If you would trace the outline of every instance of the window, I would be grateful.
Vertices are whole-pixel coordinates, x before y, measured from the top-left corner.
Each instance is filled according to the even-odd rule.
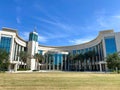
[[[41,54],[42,56],[43,51],[42,50],[38,50],[38,54]]]
[[[3,36],[5,37],[2,36],[0,42],[0,48],[3,49],[4,49],[8,52],[10,52],[11,44],[11,37],[7,37]]]
[[[80,54],[81,51],[79,50],[77,50],[77,54]]]
[[[63,54],[49,54],[49,58],[48,58],[48,61],[51,61],[53,65],[54,64],[54,65],[59,65],[59,64],[62,64],[63,61]],[[52,60],[52,61],[51,60]]]
[[[29,36],[29,41],[38,41],[38,35],[34,34],[35,33],[30,33]]]
[[[73,55],[77,54],[76,53],[76,50],[73,50]]]
[[[106,37],[105,40],[106,53],[107,55],[110,54],[111,54],[117,51],[116,48],[116,46],[115,37]]]

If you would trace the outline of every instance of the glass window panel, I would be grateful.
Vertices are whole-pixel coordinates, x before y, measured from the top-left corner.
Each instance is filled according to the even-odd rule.
[[[9,37],[1,37],[0,46],[0,48],[4,49],[8,52],[10,52],[11,40],[11,38]]]
[[[106,52],[107,56],[109,54],[111,54],[117,51],[116,49],[116,45],[115,38],[113,37],[107,37],[106,39],[105,37],[105,42]]]

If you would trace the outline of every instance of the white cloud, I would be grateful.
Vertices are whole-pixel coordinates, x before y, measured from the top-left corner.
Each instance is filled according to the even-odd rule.
[[[69,40],[69,43],[74,44],[72,45],[82,44],[90,41],[94,39],[90,37],[91,38],[83,38],[79,39]]]
[[[111,17],[114,17],[112,18],[120,19],[120,15],[115,15]]]
[[[39,35],[38,37],[38,41],[41,42],[47,42],[47,38],[43,36]]]
[[[97,13],[92,20],[85,23],[84,26],[82,26],[79,24],[75,25],[70,22],[71,23],[69,23],[60,20],[64,20],[60,17],[54,18],[56,16],[50,16],[48,12],[47,15],[50,17],[46,17],[49,19],[45,19],[37,17],[32,17],[35,19],[44,23],[46,23],[52,26],[48,27],[45,27],[46,30],[50,30],[47,32],[42,33],[47,37],[40,37],[40,40],[44,42],[45,42],[48,38],[50,42],[50,38],[52,40],[67,38],[71,36],[74,36],[75,39],[71,40],[69,40],[69,43],[72,44],[79,44],[83,43],[88,42],[95,38],[95,36],[96,35],[97,37],[98,32],[101,30],[110,29],[114,29],[115,31],[119,31],[120,27],[120,14],[116,14],[110,15],[106,14],[106,11],[105,10],[101,12],[97,12]],[[90,37],[89,38],[87,36],[91,34],[93,34],[93,36],[94,38]],[[81,35],[83,37],[87,37],[87,38],[85,38],[79,39]],[[57,26],[57,30],[56,28]]]
[[[60,22],[59,20],[54,20],[56,19],[52,20],[49,20],[41,18],[36,18],[36,19],[41,21],[55,26],[61,28],[65,30],[71,30],[72,29],[71,25],[69,25],[65,23]]]
[[[102,23],[103,25],[98,28],[110,29],[114,29],[115,31],[119,31],[120,27],[120,15],[118,14],[119,15],[115,14],[117,15],[105,16],[100,16],[104,18],[104,19],[100,21],[102,22],[98,22],[99,24]]]

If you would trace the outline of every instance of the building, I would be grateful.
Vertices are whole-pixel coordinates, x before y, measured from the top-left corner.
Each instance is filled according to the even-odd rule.
[[[41,70],[56,70],[75,71],[80,71],[84,70],[89,71],[103,71],[107,70],[107,66],[106,64],[105,57],[109,54],[120,51],[120,32],[115,32],[112,30],[110,30],[100,31],[98,36],[93,40],[89,42],[77,45],[69,46],[62,46],[58,47],[52,46],[45,46],[38,44],[38,34],[35,32],[34,31],[29,34],[29,41],[26,41],[19,37],[17,32],[18,31],[13,29],[7,28],[2,28],[2,30],[0,32],[0,48],[4,49],[8,52],[10,53],[10,65],[9,70],[12,70],[17,71],[18,68],[19,70],[20,65],[24,65],[31,70],[34,70],[39,68]],[[22,62],[19,57],[18,54],[20,51],[24,51],[28,52],[31,57],[31,58],[28,59],[26,63]],[[41,64],[40,62],[37,66],[39,67],[36,67],[36,61],[33,56],[36,54],[37,53],[44,55],[45,59]],[[84,54],[84,56],[88,55],[87,58],[83,58],[80,62],[80,60],[72,60],[70,57],[70,55],[74,56],[78,54]],[[86,53],[91,51],[94,51],[94,54],[92,54],[92,57]]]

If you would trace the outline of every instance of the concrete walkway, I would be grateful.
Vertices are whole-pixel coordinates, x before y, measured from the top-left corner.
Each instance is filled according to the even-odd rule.
[[[9,71],[6,73],[30,73],[39,72],[37,73],[42,72],[66,72],[67,74],[67,72],[80,73],[84,73],[89,74],[93,73],[100,74],[106,74],[107,73],[107,74],[111,72],[100,72],[96,71],[97,72],[93,71],[95,72],[91,71],[86,71],[82,72],[78,71],[80,72],[72,71],[63,71],[51,70],[46,70],[34,71],[28,70],[26,71],[15,71],[17,72],[13,71]]]

